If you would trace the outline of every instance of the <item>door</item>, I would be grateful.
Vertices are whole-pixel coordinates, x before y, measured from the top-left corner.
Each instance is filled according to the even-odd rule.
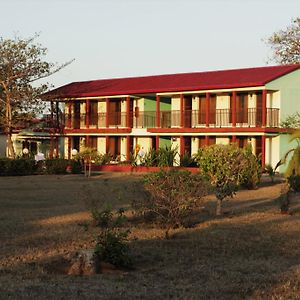
[[[109,137],[108,149],[108,153],[111,154],[113,159],[117,159],[120,155],[121,143],[121,138],[119,137]]]
[[[209,104],[209,123],[212,124],[216,124],[216,95],[210,95]]]
[[[79,129],[80,127],[80,122],[81,118],[80,111],[80,102],[74,102],[74,111],[73,124],[73,128],[75,129]]]
[[[192,104],[192,96],[185,96],[184,99],[184,127],[191,128],[191,122]]]
[[[199,103],[198,120],[198,124],[205,124],[206,122],[206,117],[205,119],[206,113],[206,97],[205,95],[201,95],[199,98]]]
[[[240,93],[242,94],[237,94],[237,123],[248,123],[248,94],[244,93]]]
[[[118,99],[113,99],[115,100],[110,100],[109,107],[109,125],[121,125],[121,101]]]

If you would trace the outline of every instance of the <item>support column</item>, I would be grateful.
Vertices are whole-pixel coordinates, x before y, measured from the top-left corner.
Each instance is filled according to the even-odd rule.
[[[156,139],[156,150],[158,150],[160,146],[159,143],[159,137],[157,134]]]
[[[263,90],[262,93],[262,127],[266,127],[266,106],[267,90]]]
[[[160,97],[158,94],[156,97],[156,127],[159,128],[160,128]]]
[[[180,154],[181,156],[184,155],[184,136],[180,136]]]
[[[131,127],[130,122],[130,98],[128,95],[126,98],[126,127],[129,128]]]
[[[236,143],[236,135],[233,135],[232,138],[232,143]]]
[[[129,161],[130,159],[130,151],[131,153],[130,144],[130,138],[132,138],[128,135],[126,138],[126,160]]]
[[[184,127],[184,95],[182,94],[180,94],[180,127]]]
[[[205,145],[208,146],[209,146],[209,136],[206,135],[205,138]]]
[[[266,167],[265,166],[266,148],[266,136],[264,135],[260,138],[262,138],[262,145],[261,160],[262,168]]]
[[[237,110],[236,107],[236,91],[233,91],[232,94],[232,127],[236,127]]]
[[[106,153],[107,155],[109,151],[109,136],[105,136],[106,142],[106,147],[105,145]]]
[[[106,128],[110,127],[109,126],[109,98],[106,98],[106,123],[105,121],[106,125]]]
[[[68,103],[68,117],[69,115],[68,122],[68,128],[72,128],[72,103],[70,100]]]
[[[209,117],[210,111],[210,94],[208,93],[206,93],[206,100],[205,98],[206,103],[205,110],[206,108],[205,115],[205,119],[206,127],[209,127],[210,119],[210,115]]]
[[[86,128],[89,128],[90,120],[90,101],[88,98],[86,101],[86,110],[85,108],[86,116]]]
[[[71,137],[68,137],[68,159],[71,159]]]

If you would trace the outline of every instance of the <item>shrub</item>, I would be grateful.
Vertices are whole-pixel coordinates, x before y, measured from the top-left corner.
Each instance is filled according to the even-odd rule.
[[[45,160],[46,169],[46,173],[49,174],[66,174],[67,172],[67,168],[70,164],[70,162],[69,160],[57,158],[58,159],[49,159]]]
[[[252,152],[252,148],[250,144],[244,148],[243,151],[245,162],[245,166],[241,173],[241,180],[240,184],[245,187],[249,189],[252,189],[256,188],[259,183],[261,178],[262,172],[260,157],[256,157]]]
[[[162,167],[169,167],[174,165],[175,159],[178,152],[177,148],[173,148],[170,146],[166,146],[158,149],[157,154],[157,166]]]
[[[91,210],[94,225],[98,226],[100,229],[100,233],[97,238],[97,242],[95,248],[95,253],[99,256],[100,260],[110,263],[118,267],[131,267],[133,263],[128,243],[130,231],[125,229],[120,228],[127,220],[124,214],[124,209],[119,209],[117,213],[113,213],[110,207],[106,207],[105,209],[99,210],[95,208]]]
[[[247,162],[244,156],[243,150],[238,148],[236,145],[210,145],[212,146],[201,148],[196,157],[201,173],[207,177],[214,189],[217,201],[216,215],[222,215],[222,201],[227,197],[233,197],[243,177],[244,170],[247,166]]]
[[[275,172],[275,171],[271,165],[270,164],[266,164],[268,165],[265,165],[265,167],[264,171],[268,174],[270,178],[272,183],[274,182]]]
[[[287,179],[290,189],[296,192],[300,192],[300,175],[292,175],[287,178]]]
[[[31,159],[18,158],[18,159],[1,158],[0,161],[0,175],[3,176],[17,176],[30,175],[34,174],[37,170],[37,166],[35,161]]]
[[[198,174],[192,174],[186,171],[180,171],[174,170],[168,171],[160,170],[162,171],[147,174],[144,178],[144,186],[147,192],[146,197],[144,198],[135,199],[132,204],[135,211],[145,217],[152,214],[154,218],[163,228],[166,228],[166,237],[168,237],[168,231],[172,228],[184,225],[185,220],[192,210],[198,207],[201,202],[203,197],[207,194],[208,188],[207,182]]]
[[[148,152],[146,152],[144,157],[143,160],[143,165],[146,166],[150,167],[153,166],[157,166],[157,159],[158,159],[157,155],[157,151],[155,149],[151,148]]]
[[[185,152],[180,158],[180,166],[185,167],[196,167],[197,165],[197,161],[196,163],[195,157],[192,157],[189,152]]]

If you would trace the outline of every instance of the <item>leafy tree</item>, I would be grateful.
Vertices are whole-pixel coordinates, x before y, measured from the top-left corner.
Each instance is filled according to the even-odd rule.
[[[160,171],[147,174],[144,178],[145,181],[144,186],[147,192],[145,197],[136,198],[132,204],[135,211],[139,212],[142,216],[147,217],[152,216],[154,220],[158,222],[163,228],[166,228],[166,236],[168,239],[168,233],[171,228],[173,228],[184,225],[185,220],[194,209],[199,207],[204,197],[208,192],[208,183],[200,174],[191,174],[190,172],[173,170],[167,171],[162,170]]]
[[[292,23],[286,29],[273,33],[267,40],[267,44],[269,44],[274,52],[273,58],[277,63],[282,64],[293,64],[300,63],[300,18],[296,18],[292,20]]]
[[[234,145],[217,145],[201,148],[199,151],[196,158],[200,169],[200,172],[207,176],[212,186],[213,186],[217,201],[216,215],[222,215],[222,201],[227,197],[233,197],[243,179],[244,173],[244,168],[247,167],[247,161],[243,152],[243,150]]]
[[[281,123],[281,127],[286,128],[300,128],[300,113],[298,112],[296,112],[292,114],[287,116]]]
[[[47,53],[47,49],[35,42],[37,35],[24,39],[17,37],[13,39],[8,39],[0,38],[0,126],[7,136],[7,144],[9,152],[9,156],[15,158],[15,152],[12,141],[12,134],[14,130],[19,127],[21,123],[32,117],[32,113],[37,113],[41,112],[43,108],[43,104],[40,100],[39,96],[48,90],[50,84],[36,82],[39,80],[47,77],[60,70],[72,61],[59,65],[48,62],[44,59]]]

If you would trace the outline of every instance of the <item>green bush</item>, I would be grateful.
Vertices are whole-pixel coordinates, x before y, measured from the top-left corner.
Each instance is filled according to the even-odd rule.
[[[287,178],[287,179],[290,189],[296,192],[300,192],[300,175],[292,175]]]
[[[69,160],[57,158],[58,159],[49,159],[45,160],[46,172],[48,174],[66,174],[67,172],[67,168],[69,165]]]
[[[194,156],[191,156],[189,152],[185,152],[185,154],[180,157],[180,166],[185,167],[197,167],[197,163]]]
[[[174,165],[176,154],[177,156],[178,152],[177,148],[171,148],[171,146],[164,146],[166,147],[162,147],[157,150],[157,166],[162,167],[170,167]]]
[[[245,157],[243,150],[234,145],[212,145],[200,149],[196,157],[201,173],[208,178],[214,189],[217,201],[216,215],[222,215],[222,201],[227,197],[233,197],[240,184],[245,178],[244,170],[248,167],[248,163]]]
[[[125,229],[121,228],[123,224],[128,220],[124,215],[124,210],[120,209],[114,214],[110,207],[107,207],[101,210],[94,207],[91,211],[92,216],[94,225],[100,228],[100,233],[97,238],[97,242],[95,248],[95,253],[99,256],[100,260],[110,263],[118,267],[124,267],[128,268],[131,267],[133,263],[131,254],[130,249],[128,244],[130,231]]]
[[[166,237],[168,237],[168,231],[172,228],[184,225],[186,219],[193,210],[199,206],[203,198],[208,193],[208,185],[204,178],[198,174],[191,174],[190,172],[173,170],[167,171],[162,170],[160,171],[147,174],[144,178],[144,187],[147,192],[145,196],[135,199],[132,204],[134,210],[139,214],[145,217],[152,215],[157,222],[164,228],[166,228]]]
[[[241,177],[240,184],[244,187],[249,188],[247,189],[252,189],[256,188],[259,183],[261,178],[262,172],[260,157],[256,157],[252,152],[252,148],[250,144],[244,148],[243,151],[245,163],[245,166],[241,173]]]
[[[31,159],[18,158],[18,159],[1,158],[0,161],[0,175],[3,176],[16,176],[31,175],[36,173],[37,171],[37,165],[35,161]]]

